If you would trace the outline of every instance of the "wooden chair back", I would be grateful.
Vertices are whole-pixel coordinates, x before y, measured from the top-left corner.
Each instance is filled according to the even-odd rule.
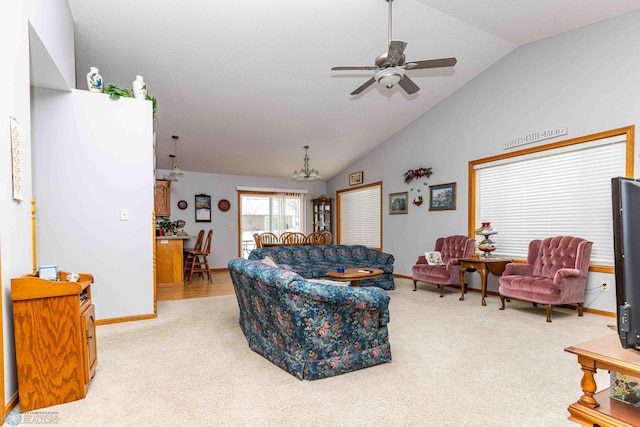
[[[203,228],[198,234],[193,250],[194,251],[201,251],[204,238],[204,235],[205,231]]]
[[[275,244],[279,243],[279,240],[277,236],[273,233],[270,232],[266,232],[259,235],[260,239],[260,247],[264,247],[265,244]]]
[[[321,232],[313,232],[308,235],[307,238],[306,244],[311,245],[324,245],[325,239],[325,235]]]
[[[258,233],[254,233],[253,236],[256,246],[256,248],[262,248],[262,242],[259,234]]]
[[[286,233],[283,239],[281,236],[281,242],[285,245],[305,245],[307,240],[307,236],[300,232],[289,232],[291,233]]]
[[[322,244],[328,245],[332,243],[332,233],[328,231],[323,231],[324,239],[324,243]]]
[[[201,250],[201,253],[205,255],[209,255],[210,253],[211,243],[213,231],[211,228],[207,234],[207,236],[204,245]]]

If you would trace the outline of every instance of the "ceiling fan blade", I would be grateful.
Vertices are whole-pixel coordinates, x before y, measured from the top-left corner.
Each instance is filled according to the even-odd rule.
[[[407,44],[406,42],[399,40],[392,40],[389,45],[389,50],[394,50],[401,54],[403,53],[405,48],[406,48]]]
[[[376,66],[335,66],[337,67],[333,67],[330,69],[334,71],[343,70],[377,70],[380,68]]]
[[[392,40],[389,45],[388,51],[385,60],[385,65],[395,66],[404,64],[405,59],[404,50],[408,43],[398,40]],[[376,64],[379,65],[378,63],[376,60]]]
[[[448,67],[453,66],[457,63],[457,59],[454,57],[449,58],[444,58],[428,60],[416,61],[412,61],[404,65],[406,69],[424,69],[431,68]]]
[[[397,83],[405,90],[406,93],[410,95],[415,93],[419,91],[421,89],[405,74],[401,80]]]
[[[372,77],[359,87],[350,94],[352,95],[356,95],[362,92],[363,91],[375,82],[375,78],[373,77]]]

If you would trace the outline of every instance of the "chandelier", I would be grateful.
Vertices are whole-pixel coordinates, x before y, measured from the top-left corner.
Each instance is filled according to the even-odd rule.
[[[180,137],[177,135],[172,135],[172,139],[174,140],[174,154],[170,154],[171,162],[171,171],[168,177],[167,178],[168,181],[176,181],[178,180],[177,176],[183,176],[184,174],[180,169],[178,166],[174,166],[174,160],[177,156],[177,141]]]
[[[299,171],[295,170],[292,176],[293,179],[299,181],[310,181],[319,180],[322,178],[317,170],[309,168],[309,157],[307,153],[309,146],[304,146],[305,152],[304,160],[304,164],[303,168]]]

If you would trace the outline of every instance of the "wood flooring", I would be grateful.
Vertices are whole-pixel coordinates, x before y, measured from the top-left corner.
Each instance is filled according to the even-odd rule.
[[[161,301],[218,296],[235,294],[229,273],[226,269],[223,271],[212,271],[212,282],[208,282],[206,278],[198,274],[193,277],[192,281],[183,285],[175,284],[157,284],[157,300]]]

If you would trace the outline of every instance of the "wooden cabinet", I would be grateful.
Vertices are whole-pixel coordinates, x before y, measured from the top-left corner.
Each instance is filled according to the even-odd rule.
[[[170,216],[171,212],[170,197],[170,181],[164,180],[156,180],[155,191],[154,204],[156,215],[157,217],[166,216]]]
[[[89,382],[95,375],[97,364],[97,354],[94,305],[92,304],[90,284],[94,281],[91,274],[80,274],[79,282],[69,282],[65,280],[67,272],[60,272],[60,281],[49,281],[30,274],[11,280],[11,294],[12,298],[19,401],[20,411],[24,412],[81,399],[86,396]]]
[[[156,240],[156,283],[173,283],[184,284],[183,259],[183,239],[177,238],[168,238],[158,237]]]
[[[610,335],[565,348],[567,352],[577,355],[583,376],[580,384],[583,394],[577,401],[568,407],[570,415],[569,420],[585,426],[640,426],[640,411],[637,407],[610,397],[610,392],[608,388],[598,391],[594,376],[598,369],[612,371],[636,377],[640,377],[640,352],[633,349],[623,349],[617,334]]]
[[[332,219],[332,198],[320,198],[312,200],[313,208],[313,232],[323,231],[327,231],[333,234]]]

